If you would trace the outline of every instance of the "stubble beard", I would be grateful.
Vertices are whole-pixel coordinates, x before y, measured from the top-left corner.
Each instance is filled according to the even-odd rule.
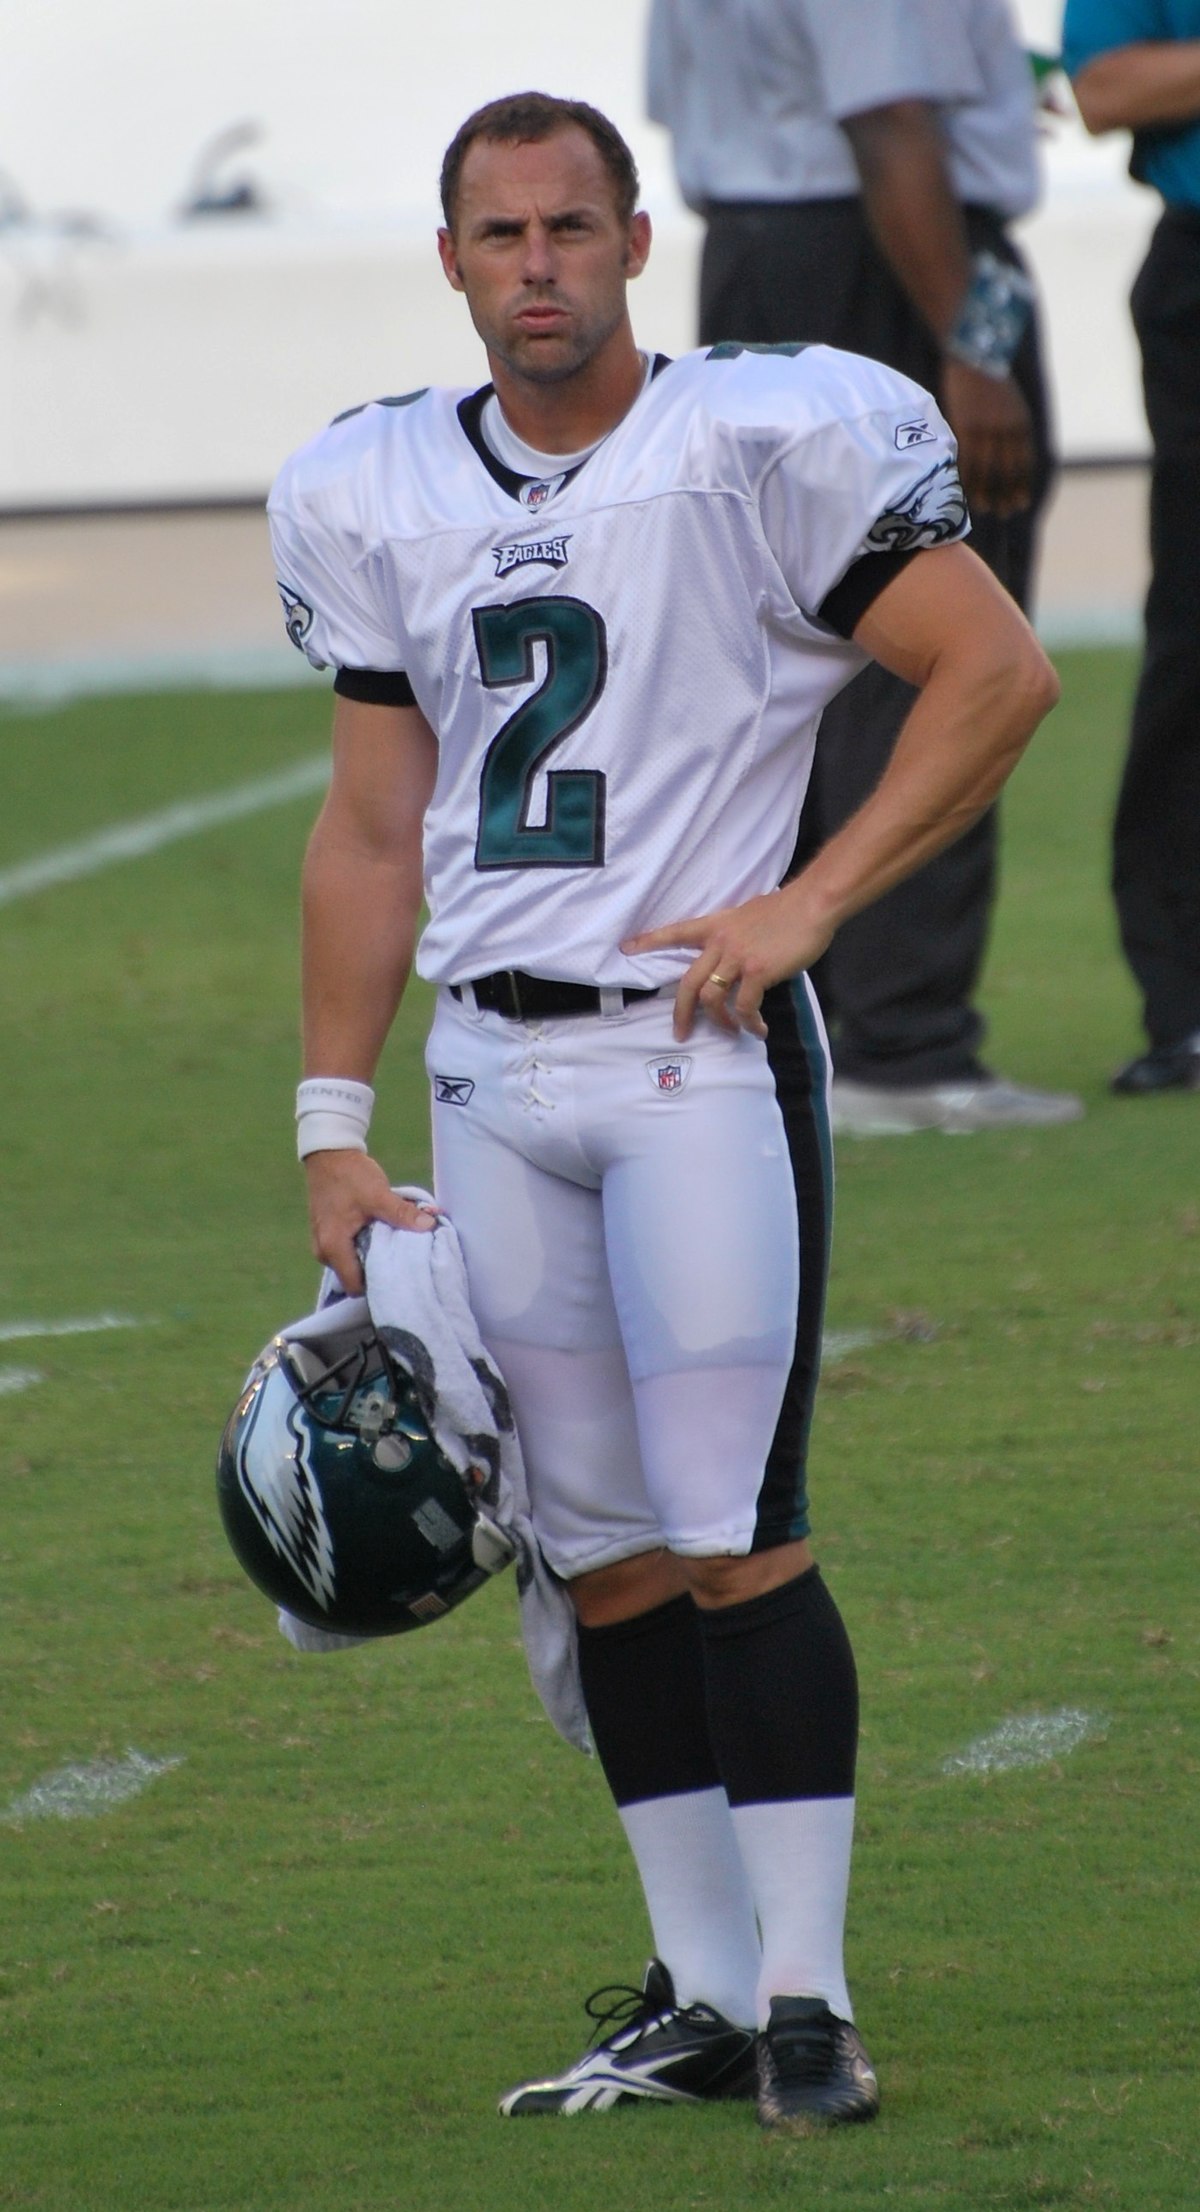
[[[556,338],[545,340],[529,337],[515,343],[481,332],[488,351],[514,376],[531,385],[545,387],[565,383],[585,371],[619,328],[624,311],[624,302],[602,317],[598,316],[583,325],[576,324],[566,339]],[[541,351],[553,347],[554,358],[540,359]]]

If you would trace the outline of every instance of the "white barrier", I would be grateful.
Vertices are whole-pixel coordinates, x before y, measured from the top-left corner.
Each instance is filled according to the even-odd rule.
[[[258,498],[285,452],[342,407],[432,381],[479,382],[484,365],[461,300],[445,286],[433,250],[431,214],[374,214],[360,204],[337,213],[215,217],[89,236],[31,222],[0,222],[0,510]],[[1156,199],[1127,182],[1123,141],[1088,142],[1074,118],[1056,123],[1047,150],[1048,202],[1023,232],[1041,280],[1061,446],[1068,460],[1133,457],[1147,450],[1126,294],[1157,212]],[[664,135],[643,124],[634,135],[658,232],[654,255],[635,296],[635,324],[646,343],[674,353],[693,343],[697,225],[668,185]],[[623,112],[640,104],[636,83],[641,0],[621,0],[629,37]]]

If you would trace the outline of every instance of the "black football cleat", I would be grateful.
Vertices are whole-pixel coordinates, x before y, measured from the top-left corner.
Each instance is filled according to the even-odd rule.
[[[1112,1077],[1110,1087],[1115,1094],[1126,1096],[1147,1096],[1167,1089],[1200,1090],[1200,1030],[1172,1045],[1156,1047],[1126,1064]]]
[[[769,2024],[759,2039],[758,2119],[764,2127],[804,2135],[829,2126],[872,2120],[880,2109],[877,2079],[855,2027],[834,2014],[823,1999],[779,1996],[771,2001]]]
[[[595,1991],[584,2005],[600,2036],[575,2064],[558,2077],[522,2084],[500,2100],[499,2113],[505,2117],[609,2111],[616,2105],[641,2100],[684,2103],[753,2096],[756,2083],[756,2037],[705,2004],[679,2005],[669,1971],[659,1960],[650,1960],[642,1990],[614,1984]]]

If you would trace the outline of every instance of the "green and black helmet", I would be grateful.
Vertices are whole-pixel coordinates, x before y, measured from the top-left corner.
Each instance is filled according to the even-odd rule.
[[[302,1342],[276,1336],[257,1359],[223,1433],[217,1463],[218,1498],[225,1531],[244,1570],[267,1596],[309,1626],[368,1637],[403,1632],[441,1617],[512,1560],[514,1547],[507,1535],[480,1511],[469,1477],[461,1477],[436,1443],[417,1402],[411,1379],[368,1321],[340,1327],[334,1308],[328,1335]]]

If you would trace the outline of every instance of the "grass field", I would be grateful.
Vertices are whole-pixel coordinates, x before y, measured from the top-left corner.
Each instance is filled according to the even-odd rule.
[[[577,2051],[590,1987],[640,1976],[649,1944],[634,1878],[597,1770],[554,1738],[526,1682],[507,1580],[422,1635],[324,1661],[292,1655],[223,1545],[210,1473],[217,1433],[251,1354],[313,1291],[292,1141],[295,874],[313,801],[294,803],[0,907],[4,1164],[0,1258],[0,1944],[0,2204],[60,2212],[664,2212],[771,2207],[1195,2212],[1200,2196],[1196,2055],[1197,1383],[1200,1348],[1200,1100],[1113,1101],[1103,1078],[1139,1039],[1104,888],[1104,836],[1132,669],[1121,653],[1065,656],[1065,697],[1009,794],[1004,888],[985,990],[997,1066],[1087,1094],[1081,1126],[952,1141],[933,1135],[842,1146],[831,1327],[872,1337],[829,1369],[814,1440],[818,1546],[855,1637],[865,1693],[860,1828],[850,1930],[852,1984],[886,2099],[878,2126],[797,2145],[761,2139],[745,2109],[636,2110],[578,2124],[499,2122],[495,2094]],[[113,700],[0,723],[0,870],[112,824],[276,770],[320,748],[328,711],[323,694]],[[390,1047],[376,1129],[397,1179],[427,1172],[418,991]],[[126,1801],[72,1820],[20,1811],[27,1793],[61,1768],[126,1758],[177,1762]],[[1002,1773],[945,1769],[972,1744],[1039,1714],[1060,1756]],[[137,1325],[68,1336],[48,1325],[107,1314]]]

